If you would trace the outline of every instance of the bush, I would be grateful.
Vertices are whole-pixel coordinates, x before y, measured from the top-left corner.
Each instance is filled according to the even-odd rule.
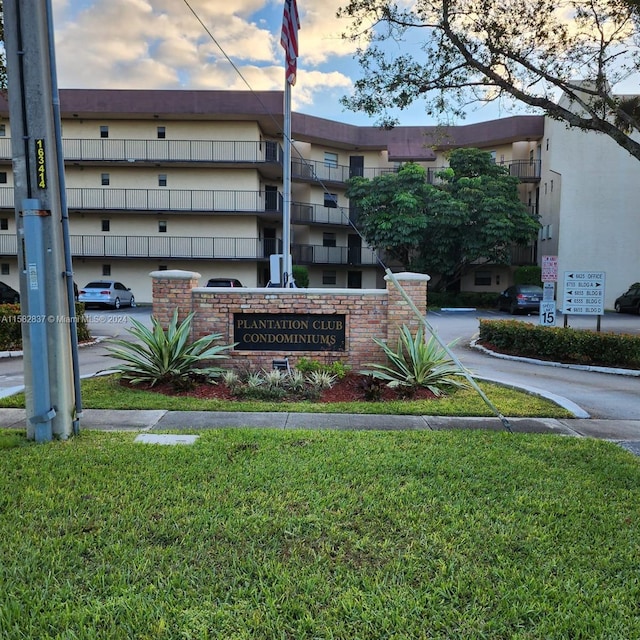
[[[297,287],[302,288],[308,288],[309,282],[309,275],[307,267],[301,266],[293,266],[292,271],[293,277],[295,281]]]
[[[331,363],[323,363],[318,360],[302,357],[298,359],[295,365],[295,369],[305,374],[318,373],[326,373],[335,376],[339,379],[342,379],[349,373],[350,369],[349,365],[339,361],[335,361]]]
[[[213,345],[221,336],[217,334],[210,334],[190,343],[192,312],[178,325],[178,309],[176,308],[166,332],[155,317],[151,316],[152,329],[148,328],[132,317],[133,328],[127,330],[140,341],[136,343],[121,339],[110,339],[107,346],[110,356],[124,362],[112,368],[121,372],[123,378],[134,384],[144,383],[152,386],[156,384],[169,383],[176,388],[186,388],[196,380],[206,377],[214,377],[222,373],[222,368],[211,366],[203,366],[205,362],[228,357],[223,352],[236,345]]]
[[[372,369],[360,371],[361,374],[374,377],[385,381],[389,387],[405,389],[410,393],[419,387],[428,389],[436,396],[441,396],[446,389],[468,388],[468,384],[462,372],[433,336],[426,342],[421,327],[413,337],[409,328],[403,324],[395,350],[381,340],[374,338],[374,342],[383,349],[388,359],[389,365],[367,364]]]
[[[541,277],[542,275],[541,266],[521,266],[516,268],[514,272],[514,284],[527,284],[541,286],[542,282]]]
[[[22,350],[22,324],[21,320],[22,312],[19,304],[2,304],[0,307],[0,351],[7,351]],[[79,342],[85,342],[91,340],[92,338],[87,325],[85,313],[85,305],[81,303],[75,303],[77,336]]]
[[[523,356],[589,365],[628,368],[640,368],[640,337],[634,335],[607,333],[567,328],[547,327],[511,320],[492,321],[480,320],[479,342],[493,346],[502,351]]]

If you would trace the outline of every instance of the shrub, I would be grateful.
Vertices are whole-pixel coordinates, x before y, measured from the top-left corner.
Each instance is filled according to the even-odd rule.
[[[152,329],[148,328],[132,317],[133,328],[127,330],[141,342],[135,343],[122,339],[111,339],[107,345],[111,357],[125,362],[112,368],[122,373],[122,377],[134,384],[147,383],[151,386],[163,383],[170,383],[176,388],[187,388],[194,380],[204,377],[213,377],[222,373],[222,369],[212,366],[202,366],[206,361],[219,359],[227,357],[223,352],[236,345],[211,345],[220,338],[220,334],[211,334],[190,343],[191,324],[194,314],[190,314],[178,325],[178,310],[176,309],[165,333],[158,320],[151,315]]]
[[[347,375],[350,370],[349,365],[339,361],[335,361],[329,364],[320,362],[319,360],[302,357],[295,363],[295,369],[305,374],[316,372],[324,372],[335,376],[339,379],[343,379]]]
[[[374,342],[383,349],[389,361],[389,365],[373,364],[366,364],[373,369],[361,371],[363,375],[371,375],[386,381],[391,388],[403,387],[407,393],[418,387],[428,388],[435,396],[442,396],[444,389],[467,388],[468,384],[462,372],[433,336],[426,342],[422,328],[417,331],[415,337],[412,336],[409,328],[403,324],[395,351],[381,340],[374,338]]]
[[[293,276],[296,284],[298,288],[307,288],[309,284],[309,277],[308,268],[303,266],[293,266],[292,271]]]
[[[22,349],[22,332],[20,318],[22,312],[19,304],[2,304],[0,307],[0,350],[5,351]],[[87,325],[85,313],[85,305],[81,303],[75,303],[77,337],[79,342],[84,342],[88,341],[92,338]]]
[[[515,269],[514,274],[514,284],[529,284],[539,286],[543,283],[541,279],[542,275],[542,271],[540,266],[530,265],[532,266],[520,266]]]
[[[480,320],[479,342],[490,344],[503,351],[529,357],[592,365],[615,367],[640,368],[640,337],[633,335],[607,333],[576,329],[555,327],[547,327],[511,320],[492,321]]]
[[[294,370],[287,372],[276,370],[253,372],[242,375],[234,374],[230,376],[226,372],[222,377],[233,395],[240,398],[269,401],[288,399],[296,400],[301,399],[313,400],[319,398],[323,390],[330,388],[335,382],[336,376],[324,371],[312,371],[306,375],[300,371]],[[232,382],[232,386],[228,382],[229,376]]]

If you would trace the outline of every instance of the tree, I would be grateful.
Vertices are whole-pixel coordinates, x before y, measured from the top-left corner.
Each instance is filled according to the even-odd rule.
[[[364,237],[372,247],[386,252],[389,257],[400,262],[404,268],[441,276],[435,288],[444,289],[458,282],[470,266],[489,263],[510,264],[510,247],[514,244],[527,244],[534,239],[539,227],[537,220],[529,214],[518,198],[517,178],[509,176],[505,168],[495,164],[489,154],[476,149],[457,149],[450,154],[450,167],[437,174],[440,184],[434,185],[428,183],[426,170],[417,164],[407,163],[396,173],[383,174],[372,179],[356,177],[349,180],[347,196],[358,209],[358,225]]]
[[[569,126],[604,133],[640,161],[640,142],[631,136],[640,129],[640,111],[629,107],[628,96],[615,96],[610,88],[640,71],[640,15],[638,0],[433,0],[396,3],[392,0],[349,0],[337,15],[352,18],[352,29],[344,36],[363,43],[357,51],[364,77],[356,81],[354,94],[342,100],[348,108],[382,116],[382,124],[390,126],[396,121],[388,116],[389,106],[405,108],[417,100],[425,100],[427,114],[438,117],[445,111],[461,117],[471,103],[506,99],[540,109],[552,118],[565,121]],[[397,55],[403,45],[406,52]]]

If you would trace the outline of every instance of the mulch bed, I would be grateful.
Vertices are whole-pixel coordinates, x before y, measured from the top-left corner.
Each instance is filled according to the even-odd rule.
[[[156,385],[152,387],[145,385],[130,386],[134,389],[149,391],[170,396],[189,397],[204,399],[237,400],[223,382],[219,380],[218,384],[198,383],[192,388],[187,390],[176,390],[171,384]],[[361,386],[364,376],[358,374],[350,373],[342,379],[337,381],[333,387],[324,391],[319,399],[313,402],[327,403],[361,401],[365,400],[365,394]],[[402,399],[421,400],[435,398],[434,394],[426,389],[418,389],[412,397],[408,398],[399,391],[390,388],[382,384],[380,401],[390,401]],[[287,402],[296,401],[298,398],[286,398]],[[125,380],[122,384],[129,386]]]

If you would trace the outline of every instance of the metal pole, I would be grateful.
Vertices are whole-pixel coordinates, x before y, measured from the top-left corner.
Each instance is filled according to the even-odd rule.
[[[291,249],[290,229],[291,221],[291,103],[291,86],[285,77],[284,106],[284,124],[283,159],[283,252],[282,271],[280,283],[282,287],[289,287],[293,283],[292,272]]]
[[[37,420],[42,418],[41,408],[48,404],[55,414],[51,416],[52,436],[64,439],[73,434],[76,417],[69,324],[73,321],[66,286],[65,244],[63,240],[61,179],[62,169],[57,159],[59,144],[53,106],[57,92],[53,85],[50,33],[50,6],[39,0],[4,0],[3,5],[13,165],[14,191],[22,313],[25,320],[31,318],[36,321],[22,323],[27,424],[27,436],[34,440]],[[37,286],[42,296],[41,302],[29,292],[35,276],[31,256],[42,253],[42,264],[36,266]],[[46,371],[45,381],[40,377],[44,367]],[[31,212],[36,210],[40,212],[35,217]]]
[[[56,146],[56,158],[58,169],[61,212],[61,227],[64,251],[64,257],[65,269],[64,273],[69,311],[69,328],[75,402],[75,416],[73,422],[73,431],[75,435],[79,432],[79,418],[82,412],[80,373],[78,350],[78,340],[75,292],[70,241],[68,208],[67,206],[62,139],[60,107],[60,102],[57,83],[57,73],[54,43],[54,29],[53,25],[51,0],[47,0],[47,26],[49,50],[50,70],[52,85],[52,104]]]

